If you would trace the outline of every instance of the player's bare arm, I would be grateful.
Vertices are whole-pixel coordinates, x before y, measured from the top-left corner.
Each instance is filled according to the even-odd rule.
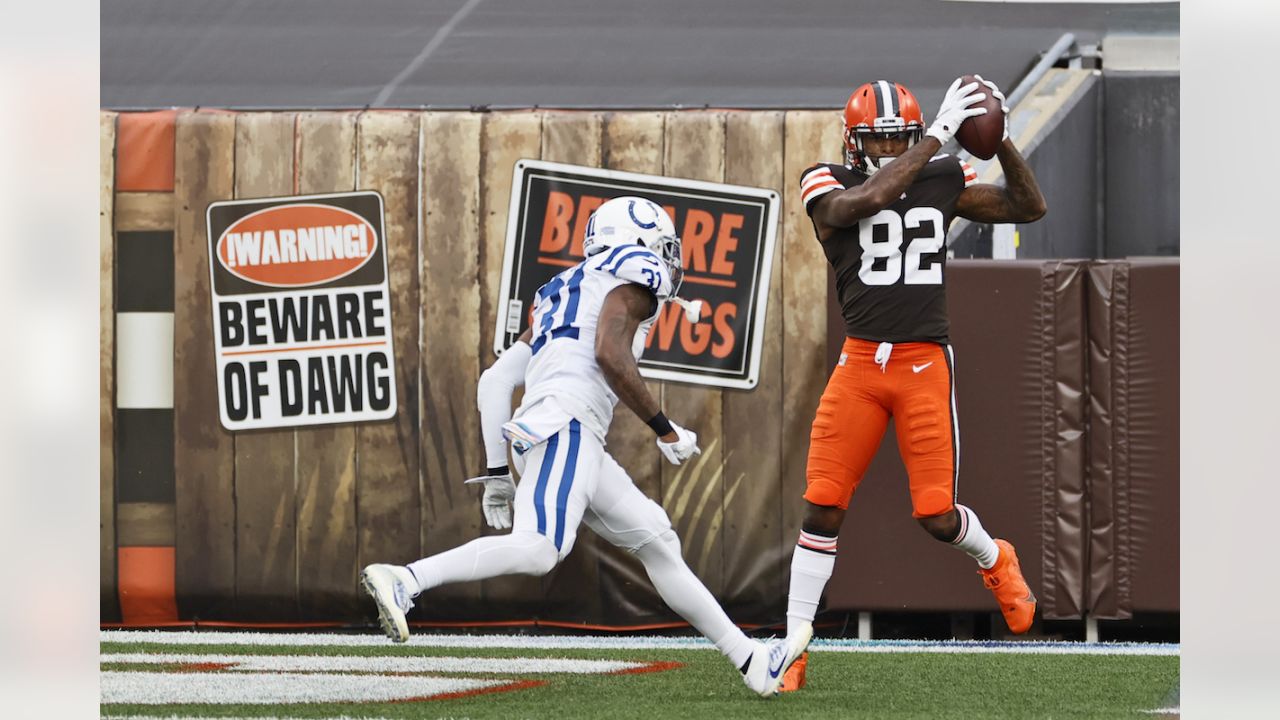
[[[598,319],[595,349],[596,360],[609,386],[622,402],[643,420],[647,421],[662,410],[645,385],[632,351],[632,343],[640,323],[652,315],[655,298],[651,292],[637,284],[627,283],[614,289],[606,296]],[[674,442],[677,434],[673,431],[659,438],[665,442]]]
[[[995,223],[1019,223],[1032,222],[1041,218],[1047,210],[1045,199],[1039,187],[1033,172],[1010,138],[1005,138],[996,154],[1003,169],[1007,185],[1003,187],[993,184],[977,184],[965,189],[957,199],[956,210],[958,215],[973,221]]]
[[[830,229],[850,227],[857,224],[859,220],[875,215],[896,200],[911,184],[919,172],[939,150],[941,146],[937,139],[928,135],[860,185],[837,192],[830,193],[818,199],[812,215],[818,227],[821,240],[825,242]]]

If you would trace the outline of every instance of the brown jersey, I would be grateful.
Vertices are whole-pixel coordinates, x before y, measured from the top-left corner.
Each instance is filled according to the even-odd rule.
[[[821,246],[834,271],[848,337],[881,342],[948,342],[949,325],[947,316],[944,283],[946,255],[945,234],[955,216],[956,200],[963,189],[977,181],[975,171],[958,157],[942,154],[931,159],[919,172],[904,194],[887,208],[851,227],[835,229]],[[806,169],[801,178],[802,199],[811,218],[816,205],[826,194],[862,184],[870,176],[844,165],[822,163]]]

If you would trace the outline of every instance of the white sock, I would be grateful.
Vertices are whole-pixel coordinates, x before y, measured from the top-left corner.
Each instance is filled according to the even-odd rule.
[[[635,551],[656,590],[666,603],[670,607],[713,643],[736,667],[741,668],[750,658],[755,645],[727,616],[714,597],[688,566],[681,555],[679,540],[673,531],[667,530],[662,535]]]
[[[450,550],[411,563],[407,567],[419,586],[415,595],[443,584],[472,581],[510,574],[544,575],[558,563],[558,553],[553,543],[543,535],[531,532],[515,532],[510,534],[482,537]]]
[[[837,537],[801,531],[799,539],[793,555],[787,613],[787,635],[792,635],[801,623],[813,621],[824,589],[833,571],[837,545]]]
[[[960,530],[957,538],[951,543],[975,559],[980,567],[987,570],[993,567],[998,557],[999,550],[993,539],[985,530],[975,513],[968,507],[957,504],[956,508],[960,516]]]

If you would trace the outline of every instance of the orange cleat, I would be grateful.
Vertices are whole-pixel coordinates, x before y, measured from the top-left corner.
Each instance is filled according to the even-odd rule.
[[[1011,631],[1016,634],[1021,634],[1030,629],[1034,618],[1037,601],[1022,575],[1014,547],[1009,542],[996,538],[995,542],[999,548],[999,556],[994,566],[987,570],[979,570],[985,587],[991,590]]]
[[[782,683],[777,690],[780,692],[791,692],[796,691],[804,687],[806,683],[806,677],[805,673],[806,669],[808,652],[806,651],[797,658],[786,672]]]

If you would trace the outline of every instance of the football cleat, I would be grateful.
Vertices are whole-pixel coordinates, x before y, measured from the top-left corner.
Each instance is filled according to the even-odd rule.
[[[781,639],[772,639],[767,642],[757,642],[742,679],[748,688],[762,697],[768,698],[776,695],[784,673],[787,650],[786,640]]]
[[[745,684],[754,692],[765,698],[776,696],[784,676],[787,671],[808,645],[812,635],[812,626],[806,623],[795,636],[784,639],[773,639],[765,643],[758,642],[743,676]]]
[[[805,622],[798,626],[795,633],[788,635],[788,667],[784,673],[783,681],[779,687],[779,692],[788,692],[797,690],[805,686],[805,673],[807,662],[807,648],[812,638],[813,629],[811,623]]]
[[[779,687],[779,692],[793,692],[803,688],[806,684],[806,673],[808,653],[804,651],[784,674],[784,678],[782,683]]]
[[[1014,547],[1002,538],[994,540],[1000,551],[995,565],[991,568],[979,571],[985,587],[991,590],[1011,631],[1016,634],[1022,634],[1029,630],[1033,622],[1037,601],[1022,575]]]
[[[378,609],[380,625],[388,638],[398,643],[405,643],[409,636],[406,614],[413,606],[409,587],[416,584],[406,567],[384,564],[374,564],[366,567],[361,574],[361,586],[374,600]]]

